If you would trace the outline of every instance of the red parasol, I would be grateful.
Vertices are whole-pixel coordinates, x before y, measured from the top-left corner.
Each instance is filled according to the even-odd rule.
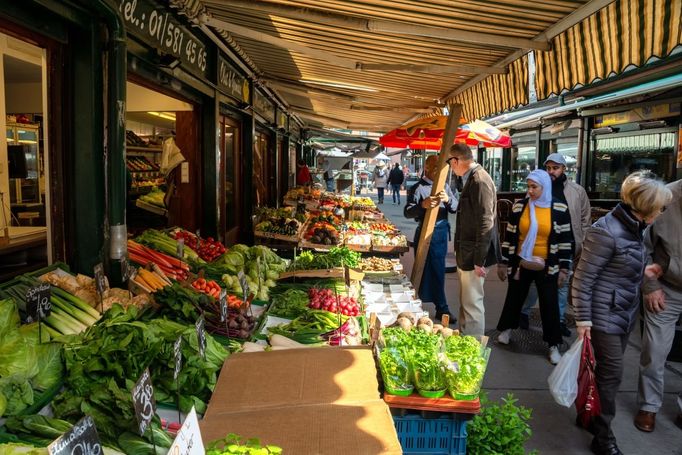
[[[413,149],[419,149],[440,150],[447,117],[443,116],[437,116],[412,122],[391,131],[380,138],[379,142],[386,147],[409,147]],[[455,142],[475,146],[481,144],[487,147],[501,147],[505,148],[511,146],[511,139],[509,135],[481,120],[477,120],[471,123],[460,125],[455,138]]]

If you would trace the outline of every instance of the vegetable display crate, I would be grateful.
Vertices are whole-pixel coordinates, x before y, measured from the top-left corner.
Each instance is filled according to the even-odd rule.
[[[476,414],[480,413],[480,399],[468,400],[455,400],[447,396],[440,398],[428,398],[422,397],[415,393],[406,397],[384,393],[383,398],[387,405],[392,408],[412,409],[426,411],[433,411],[453,413]]]
[[[306,278],[339,278],[343,279],[345,276],[345,272],[343,267],[335,267],[337,268],[309,270],[302,270],[288,271],[280,274],[279,279],[282,280],[290,278],[297,278],[301,279]],[[349,276],[351,280],[360,281],[364,278],[364,273],[351,268],[349,271]]]
[[[446,414],[437,418],[430,419],[417,415],[393,416],[395,426],[404,454],[437,454],[466,455],[466,420],[456,414]]]
[[[400,246],[380,245],[372,245],[372,252],[393,253],[395,254],[409,252],[409,246]]]
[[[254,236],[258,237],[278,240],[291,243],[299,243],[299,234],[301,233],[291,236],[261,231],[254,231]]]

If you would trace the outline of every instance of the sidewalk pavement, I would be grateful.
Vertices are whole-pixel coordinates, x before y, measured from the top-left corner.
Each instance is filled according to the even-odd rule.
[[[546,358],[546,349],[541,340],[541,327],[536,309],[531,319],[531,330],[514,330],[510,346],[498,345],[494,340],[497,333],[495,327],[503,306],[507,285],[499,280],[492,269],[485,286],[486,320],[486,334],[490,336],[491,356],[483,387],[491,399],[497,399],[511,392],[519,400],[517,404],[531,408],[533,412],[530,424],[533,434],[527,445],[527,450],[537,449],[540,454],[590,454],[591,435],[575,425],[575,408],[565,408],[555,403],[548,390],[547,379],[553,368]],[[623,379],[618,396],[616,417],[612,426],[620,448],[627,455],[647,454],[651,455],[666,454],[682,455],[682,430],[675,426],[674,420],[678,411],[676,401],[677,395],[682,388],[682,363],[669,362],[666,369],[664,405],[657,417],[656,430],[652,433],[639,432],[633,425],[632,421],[638,409],[636,400],[639,358],[641,343],[639,331],[635,330],[632,334],[625,354]],[[401,206],[393,205],[390,194],[385,196],[384,203],[378,206],[394,224],[398,226],[411,240],[416,226],[415,221],[404,218],[403,211],[406,197],[404,191],[401,195]],[[446,278],[446,293],[452,314],[458,315],[458,281],[456,273],[447,273]],[[401,257],[407,276],[411,273],[414,256],[412,250]],[[573,326],[573,335],[560,350],[565,351],[575,339],[575,330]],[[423,306],[434,316],[434,306],[427,303]],[[368,195],[376,201],[376,192]],[[452,245],[448,254],[452,257]]]

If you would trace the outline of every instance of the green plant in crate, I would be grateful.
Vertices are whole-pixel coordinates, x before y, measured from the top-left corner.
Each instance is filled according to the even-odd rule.
[[[410,368],[406,359],[404,350],[396,347],[392,347],[382,350],[379,355],[379,358],[382,376],[386,390],[391,394],[402,395],[409,395],[414,388],[411,382]]]
[[[420,394],[428,397],[437,398],[443,395],[446,388],[445,375],[445,357],[435,351],[423,350],[425,351],[414,351],[412,355],[412,365],[416,387]]]
[[[486,364],[486,350],[482,348],[480,342],[472,336],[451,336],[445,340],[446,354],[449,360],[455,363],[457,367],[447,369],[447,383],[449,392],[453,398],[460,399],[469,398],[473,399],[478,394],[485,370]]]
[[[482,404],[481,413],[475,416],[468,424],[467,451],[468,455],[522,455],[526,454],[524,446],[532,433],[530,426],[528,422],[531,418],[532,410],[516,404],[518,400],[514,398],[513,394],[509,393],[506,397],[501,399],[501,403],[490,402],[484,394],[481,400]],[[538,452],[533,450],[530,454],[535,454]]]

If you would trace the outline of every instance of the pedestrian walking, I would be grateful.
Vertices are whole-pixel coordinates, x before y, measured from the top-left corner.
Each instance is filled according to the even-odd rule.
[[[395,163],[394,167],[391,171],[389,175],[388,182],[392,190],[392,196],[394,205],[397,199],[397,204],[400,205],[401,204],[400,197],[400,189],[403,183],[404,179],[404,175],[398,163]]]
[[[450,232],[450,225],[448,219],[448,213],[455,213],[457,206],[457,199],[446,183],[444,189],[436,196],[431,196],[433,181],[436,177],[438,170],[438,156],[431,156],[426,159],[424,170],[424,176],[408,190],[406,205],[404,211],[405,217],[415,219],[419,224],[415,232],[414,241],[414,251],[417,251],[418,241],[427,209],[438,207],[438,214],[425,263],[419,290],[419,297],[426,302],[433,302],[436,309],[435,317],[439,322],[444,314],[450,316],[450,324],[456,323],[456,318],[450,313],[445,292],[445,260]]]
[[[666,206],[667,210],[652,224],[645,234],[645,244],[647,248],[649,264],[646,268],[642,291],[644,295],[645,310],[643,314],[644,326],[640,359],[638,397],[639,411],[634,420],[634,425],[640,430],[646,432],[654,431],[655,427],[656,415],[661,407],[664,394],[664,377],[665,363],[673,342],[677,322],[682,314],[682,232],[679,225],[682,218],[682,179],[667,185],[672,194],[672,201]],[[678,410],[675,422],[682,429],[682,390],[677,398]]]
[[[496,224],[496,191],[494,183],[485,169],[474,161],[471,149],[463,144],[454,144],[450,150],[450,161],[453,170],[458,177],[458,189],[460,193],[457,211],[454,244],[460,286],[459,297],[460,304],[459,317],[459,327],[465,335],[483,336],[485,327],[484,282],[487,272],[486,268],[497,263],[499,254],[499,240]]]
[[[585,231],[591,226],[591,208],[588,195],[582,186],[568,179],[565,173],[567,164],[565,157],[558,153],[551,153],[544,162],[545,169],[552,179],[552,197],[567,205],[571,220],[571,229],[573,234],[575,249],[575,256],[579,255]],[[558,289],[558,300],[561,335],[568,338],[571,334],[565,322],[565,311],[567,306],[570,277],[572,273],[572,268],[569,272],[569,278]],[[537,293],[531,293],[527,299],[522,310],[520,328],[528,329],[530,309],[536,304]]]
[[[374,171],[374,185],[377,190],[378,200],[378,204],[383,204],[384,200],[384,192],[387,185],[388,177],[388,171],[384,168],[386,167],[385,163],[380,161],[377,165]]]
[[[596,361],[595,375],[601,406],[601,414],[591,420],[590,431],[595,435],[590,448],[596,454],[618,455],[622,453],[618,447],[611,426],[616,410],[616,397],[623,374],[623,356],[629,335],[634,328],[639,306],[639,289],[643,279],[647,253],[644,245],[643,232],[646,226],[655,220],[671,199],[671,192],[663,183],[639,172],[627,176],[621,185],[621,202],[610,212],[587,230],[571,287],[571,302],[576,312],[577,333],[579,338],[587,337],[591,339]]]
[[[543,340],[549,345],[548,356],[551,364],[557,364],[561,358],[558,347],[562,341],[559,324],[559,313],[557,289],[567,283],[574,247],[570,226],[571,220],[567,205],[552,196],[552,182],[549,174],[543,170],[533,170],[527,177],[528,196],[524,200],[514,204],[511,217],[507,226],[507,236],[502,245],[502,260],[498,267],[498,276],[504,282],[509,274],[509,283],[504,305],[497,327],[500,332],[497,341],[502,344],[510,344],[511,330],[518,328],[521,308],[527,296],[531,283],[535,284],[538,293],[543,332]]]

